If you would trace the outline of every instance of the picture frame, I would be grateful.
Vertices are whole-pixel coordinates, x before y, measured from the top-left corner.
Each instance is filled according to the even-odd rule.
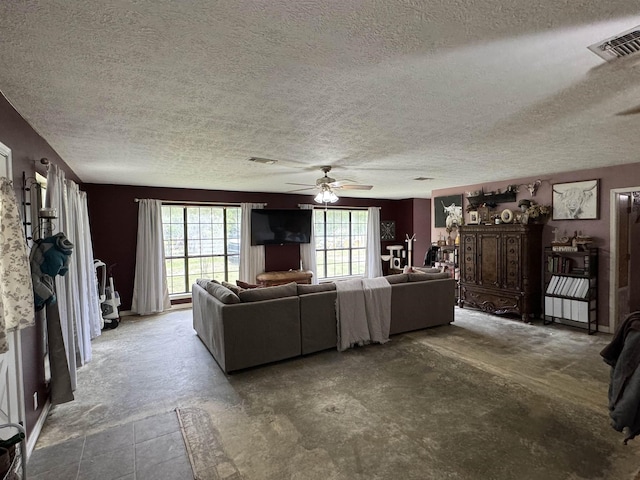
[[[395,221],[392,220],[388,221],[381,221],[380,226],[380,235],[382,241],[391,241],[395,240],[396,236],[395,231]]]
[[[460,213],[462,212],[462,194],[453,195],[438,197],[433,198],[434,210],[434,224],[435,228],[442,228],[446,227],[447,212],[445,211],[445,207],[449,207],[455,204],[455,207],[459,207]]]
[[[482,207],[478,207],[478,222],[481,224],[486,224],[491,223],[490,212],[490,211],[489,207],[485,206],[480,206]]]
[[[469,211],[469,219],[468,224],[472,225],[476,225],[480,222],[479,221],[478,211]]]
[[[599,179],[592,180],[562,183],[552,184],[552,220],[578,220],[599,219]]]

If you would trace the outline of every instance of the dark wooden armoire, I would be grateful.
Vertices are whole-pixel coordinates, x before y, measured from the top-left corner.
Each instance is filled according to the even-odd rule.
[[[490,313],[499,314],[511,313],[520,315],[523,321],[529,321],[530,317],[540,315],[542,311],[541,294],[542,224],[500,224],[498,225],[465,225],[460,227],[460,307],[468,306],[477,308]]]

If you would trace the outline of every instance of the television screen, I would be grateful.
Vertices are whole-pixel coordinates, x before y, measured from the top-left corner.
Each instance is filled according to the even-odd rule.
[[[251,245],[279,244],[292,244],[309,243],[311,235],[312,210],[278,209],[255,209],[251,211]]]

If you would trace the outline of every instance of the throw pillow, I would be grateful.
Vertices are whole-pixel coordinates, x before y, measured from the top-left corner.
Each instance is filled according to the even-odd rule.
[[[300,295],[312,293],[322,292],[329,291],[335,291],[336,289],[335,283],[331,282],[319,284],[314,285],[310,284],[297,284],[297,294]]]
[[[443,279],[451,278],[450,274],[446,272],[442,272],[440,273],[412,273],[408,274],[410,283],[411,282],[426,281],[430,280]]]
[[[297,296],[297,284],[294,282],[283,285],[245,290],[239,293],[239,297],[242,302],[252,302],[275,299],[284,297]]]
[[[200,286],[201,288],[206,289],[207,284],[211,281],[208,279],[196,279],[196,284]]]
[[[240,280],[236,280],[236,284],[237,286],[242,288],[243,289],[249,289],[260,288],[260,286],[255,284],[251,284]]]
[[[240,299],[237,295],[227,288],[217,283],[209,282],[206,287],[208,293],[213,296],[221,302],[225,304],[235,304],[240,303]]]
[[[238,287],[238,286],[225,281],[224,281],[220,283],[222,284],[221,285],[227,288],[233,292],[234,294],[239,295],[240,292],[244,290],[243,288]]]

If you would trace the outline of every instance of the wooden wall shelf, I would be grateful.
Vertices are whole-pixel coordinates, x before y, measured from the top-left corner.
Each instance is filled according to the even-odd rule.
[[[485,203],[493,203],[498,204],[503,203],[516,202],[516,192],[505,192],[507,193],[494,194],[490,194],[484,193],[480,195],[476,196],[472,196],[466,197],[470,205],[479,206]]]

